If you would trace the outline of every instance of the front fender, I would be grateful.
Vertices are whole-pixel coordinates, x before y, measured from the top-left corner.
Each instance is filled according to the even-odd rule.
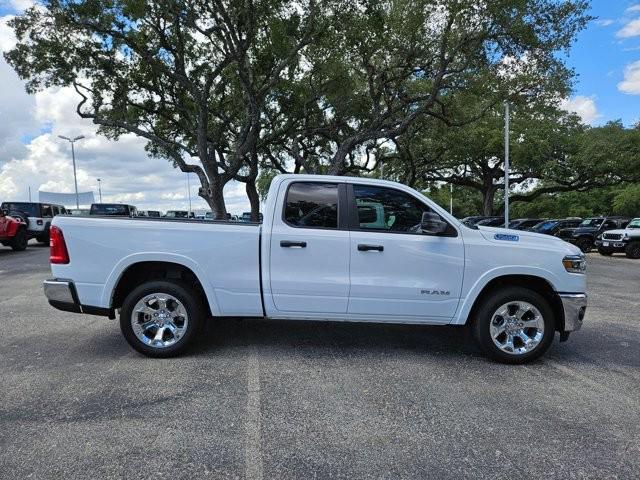
[[[523,276],[531,276],[539,278],[547,282],[554,291],[558,291],[558,286],[562,284],[562,280],[554,273],[548,270],[542,268],[531,266],[500,266],[487,271],[476,280],[462,300],[457,312],[451,324],[457,325],[461,325],[465,324],[475,302],[482,291],[490,282],[500,277],[516,275]]]

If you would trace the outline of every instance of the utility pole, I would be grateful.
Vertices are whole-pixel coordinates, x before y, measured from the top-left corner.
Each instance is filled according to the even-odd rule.
[[[32,198],[31,200],[31,186],[28,187],[29,202],[31,202]]]
[[[99,198],[101,204],[102,202],[101,183],[101,179],[99,178],[97,178],[99,191]]]
[[[450,213],[452,216],[453,206],[453,186],[451,182],[450,184]]]
[[[83,135],[78,136],[72,139],[66,136],[58,135],[59,138],[69,141],[71,143],[72,155],[73,166],[74,180],[76,200],[76,206],[79,210],[79,198],[77,182],[76,166],[75,157],[74,143],[79,140],[85,138]]]
[[[507,101],[505,101],[505,130],[504,134],[505,144],[504,175],[504,206],[505,228],[508,228],[509,222],[509,168],[510,170],[509,161],[509,130],[510,116],[509,105]]]

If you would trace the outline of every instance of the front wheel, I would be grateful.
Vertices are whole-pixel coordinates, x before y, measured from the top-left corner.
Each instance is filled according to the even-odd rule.
[[[146,282],[135,289],[126,297],[123,303],[120,316],[120,325],[122,333],[129,344],[137,351],[147,356],[160,358],[176,356],[184,351],[194,338],[204,318],[204,309],[202,300],[183,282],[164,280]]]
[[[493,292],[484,300],[476,311],[473,325],[474,335],[482,351],[492,359],[509,364],[521,364],[531,362],[545,353],[552,343],[555,332],[555,319],[548,301],[535,291],[519,287],[510,287]]]
[[[640,257],[640,241],[633,241],[628,244],[625,249],[625,253],[628,258],[635,259],[639,259]]]

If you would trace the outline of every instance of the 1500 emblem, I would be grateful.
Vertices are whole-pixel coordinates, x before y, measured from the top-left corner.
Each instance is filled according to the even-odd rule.
[[[421,294],[426,295],[439,295],[446,296],[450,295],[450,291],[438,290],[421,289]]]

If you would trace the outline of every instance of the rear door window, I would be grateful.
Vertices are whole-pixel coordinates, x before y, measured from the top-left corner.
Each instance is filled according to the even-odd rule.
[[[41,208],[41,211],[42,217],[51,217],[53,216],[53,212],[52,207],[51,205],[43,204]]]
[[[285,204],[284,219],[286,223],[294,227],[311,228],[319,228],[338,229],[338,184],[332,183],[308,182],[297,182],[291,184],[287,192]]]

